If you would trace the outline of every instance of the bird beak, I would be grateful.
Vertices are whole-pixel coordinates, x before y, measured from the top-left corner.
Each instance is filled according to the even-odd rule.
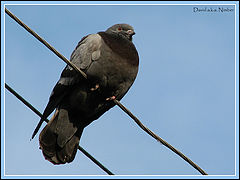
[[[133,36],[135,34],[137,34],[132,30],[128,30],[127,33],[128,35]]]

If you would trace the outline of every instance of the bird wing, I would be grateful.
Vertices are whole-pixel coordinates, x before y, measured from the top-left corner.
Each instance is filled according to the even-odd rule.
[[[62,100],[76,84],[78,84],[85,80],[82,76],[71,67],[67,65],[61,74],[61,76],[59,80],[53,89],[49,99],[49,101],[43,113],[43,115],[42,119],[48,117],[59,104]],[[82,38],[73,52],[71,56],[70,61],[86,73],[94,60],[98,59],[100,55],[99,51],[101,44],[101,37],[97,34],[92,34]]]

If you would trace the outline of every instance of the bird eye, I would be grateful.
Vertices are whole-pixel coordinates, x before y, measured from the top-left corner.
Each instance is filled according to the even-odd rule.
[[[120,27],[118,27],[118,31],[122,31],[122,28]]]

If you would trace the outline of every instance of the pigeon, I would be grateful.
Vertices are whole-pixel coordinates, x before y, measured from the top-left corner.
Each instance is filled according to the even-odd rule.
[[[59,80],[53,89],[46,107],[43,113],[41,120],[45,119],[55,110],[54,114],[46,126],[44,127],[39,136],[39,144],[45,159],[49,161],[55,165],[69,163],[74,160],[79,144],[80,138],[83,132],[83,129],[115,105],[113,99],[121,100],[135,81],[138,72],[139,60],[138,53],[135,46],[132,41],[132,37],[135,33],[133,27],[127,24],[115,24],[106,30],[95,34],[90,34],[82,38],[71,55],[70,60],[87,75],[87,79],[68,65],[63,70]]]

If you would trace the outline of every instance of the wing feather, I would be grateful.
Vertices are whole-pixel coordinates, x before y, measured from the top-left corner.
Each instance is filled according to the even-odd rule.
[[[73,87],[75,85],[85,80],[82,76],[71,67],[68,64],[62,72],[59,80],[53,89],[53,90],[50,96],[49,101],[45,109],[43,114],[43,118],[47,118],[59,104],[62,100],[69,92]],[[101,37],[97,34],[90,34],[90,35],[83,37],[71,55],[70,60],[73,63],[86,73],[88,69],[91,65],[94,60],[97,60],[100,49],[101,43]]]

